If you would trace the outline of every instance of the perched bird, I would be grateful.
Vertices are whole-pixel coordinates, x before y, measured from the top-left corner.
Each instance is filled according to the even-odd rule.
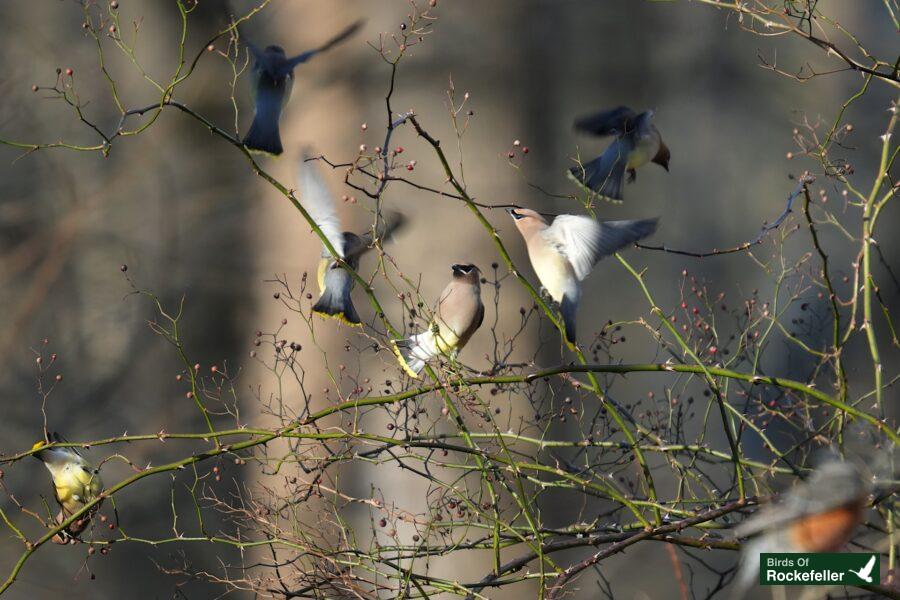
[[[598,158],[570,169],[569,174],[577,183],[604,197],[621,200],[624,176],[627,170],[630,182],[636,180],[636,169],[650,162],[657,163],[668,171],[669,167],[670,151],[663,141],[659,132],[652,122],[653,111],[647,111],[637,114],[628,107],[622,106],[579,119],[575,123],[575,129],[598,136],[615,136],[615,140]]]
[[[657,225],[657,219],[610,221],[601,223],[587,216],[559,215],[549,225],[542,215],[532,209],[507,209],[526,243],[530,261],[541,283],[553,300],[559,303],[566,330],[566,339],[574,345],[576,338],[576,315],[580,294],[580,282],[585,279],[599,260],[653,233]]]
[[[786,494],[782,500],[765,507],[734,529],[735,536],[739,538],[755,536],[743,545],[741,565],[736,580],[736,597],[742,596],[754,582],[759,582],[760,553],[825,552],[837,551],[847,543],[862,520],[871,487],[856,465],[831,456],[815,470],[808,480],[800,483]]]
[[[452,264],[452,279],[442,292],[431,323],[426,331],[402,340],[393,340],[391,344],[403,368],[410,376],[417,378],[427,362],[439,355],[448,355],[454,359],[480,326],[484,317],[484,308],[481,298],[480,280],[481,276],[479,269],[473,264]]]
[[[297,176],[301,202],[339,255],[354,271],[358,269],[361,256],[371,248],[375,238],[371,229],[359,235],[342,230],[341,224],[336,212],[336,204],[317,168],[312,161],[307,161],[309,155],[305,154],[299,165]],[[313,307],[313,311],[325,317],[337,318],[351,325],[360,325],[360,320],[352,301],[351,292],[356,282],[352,274],[340,265],[324,245],[317,271],[317,281],[321,296]],[[375,229],[378,239],[385,241],[404,224],[404,217],[399,213],[384,211]]]
[[[279,155],[283,152],[279,129],[279,122],[282,110],[289,100],[294,77],[294,68],[319,53],[325,51],[347,39],[361,27],[362,21],[357,21],[321,46],[293,57],[287,57],[283,48],[273,44],[261,50],[251,44],[248,45],[254,59],[252,74],[251,92],[254,100],[254,118],[251,126],[242,143],[250,150]]]
[[[73,447],[44,447],[48,443],[41,439],[32,448],[35,457],[43,462],[51,474],[56,499],[61,508],[57,519],[60,523],[78,511],[98,496],[102,489],[102,481],[99,475],[99,470],[90,466],[87,462]],[[87,513],[80,519],[70,524],[66,531],[68,535],[55,537],[53,541],[59,543],[67,543],[71,538],[76,537],[88,526],[92,515]],[[50,441],[57,443],[63,441],[58,434],[53,433]],[[95,512],[99,504],[90,512]]]

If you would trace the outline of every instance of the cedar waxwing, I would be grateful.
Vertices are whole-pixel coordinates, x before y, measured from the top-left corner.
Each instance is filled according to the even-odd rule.
[[[302,203],[339,255],[354,271],[359,268],[360,257],[371,248],[374,240],[371,230],[359,235],[343,231],[337,214],[334,198],[329,192],[317,167],[304,155],[298,169],[298,184]],[[317,271],[317,281],[321,296],[313,307],[313,311],[323,316],[337,318],[353,326],[361,323],[352,301],[351,292],[356,282],[352,274],[335,261],[328,249],[323,247]],[[385,211],[377,226],[378,239],[384,241],[403,225],[404,219],[401,214]]]
[[[251,44],[247,45],[254,57],[254,63],[252,71],[251,90],[254,102],[254,118],[251,126],[243,141],[244,145],[250,150],[279,155],[283,152],[279,129],[279,122],[282,110],[288,101],[291,93],[294,68],[319,53],[327,50],[348,38],[361,27],[362,22],[358,21],[319,47],[289,58],[282,47],[275,45],[268,46],[262,51]]]
[[[56,499],[62,510],[56,519],[61,522],[79,510],[87,503],[95,499],[102,491],[102,482],[98,469],[92,467],[73,447],[53,447],[41,449],[47,443],[42,440],[33,445],[34,456],[43,462],[51,474]],[[70,525],[66,531],[68,535],[54,537],[53,542],[66,544],[71,537],[77,537],[89,524],[92,515],[88,514]],[[60,435],[53,433],[50,441],[62,442]],[[100,507],[98,503],[94,510]]]
[[[482,274],[474,264],[455,264],[451,266],[453,274],[451,281],[443,291],[434,314],[434,318],[427,330],[404,340],[392,340],[391,344],[403,368],[411,377],[418,378],[426,362],[439,355],[448,355],[453,359],[480,326],[484,317],[484,308],[481,298],[480,279]]]
[[[599,260],[653,233],[657,225],[657,219],[612,221],[600,223],[590,217],[573,215],[558,215],[550,225],[536,210],[520,209],[507,209],[526,243],[531,264],[541,283],[553,300],[559,303],[565,326],[567,340],[574,345],[576,338],[576,315],[580,294],[580,282],[585,279]]]
[[[627,170],[630,182],[636,180],[636,169],[650,162],[656,163],[669,170],[670,151],[662,140],[659,132],[652,122],[653,110],[637,114],[627,107],[622,106],[579,119],[574,123],[577,130],[600,136],[615,135],[615,140],[598,158],[570,169],[569,174],[578,184],[604,197],[621,200],[624,175]]]
[[[835,552],[849,542],[861,520],[872,487],[854,464],[835,458],[830,458],[817,468],[808,480],[800,483],[785,495],[783,500],[763,508],[734,530],[736,537],[757,536],[744,544],[740,569],[736,579],[735,596],[740,598],[759,577],[760,553],[792,553]]]

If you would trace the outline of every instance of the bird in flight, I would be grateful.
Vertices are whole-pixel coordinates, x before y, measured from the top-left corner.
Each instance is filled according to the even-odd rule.
[[[877,557],[873,554],[869,560],[863,568],[857,571],[850,568],[848,571],[857,575],[859,578],[868,583],[872,583],[873,580],[872,575],[872,571],[874,567]]]
[[[871,486],[855,464],[835,458],[827,458],[807,480],[799,483],[783,496],[783,500],[764,507],[735,529],[736,538],[751,537],[742,547],[742,564],[736,579],[736,589],[739,594],[745,593],[754,581],[758,581],[760,553],[808,553],[837,551],[849,541],[862,520]]]
[[[542,285],[554,301],[559,303],[565,327],[567,341],[576,344],[576,313],[581,294],[581,281],[585,279],[599,260],[653,233],[657,225],[657,219],[611,221],[601,223],[590,217],[579,215],[559,215],[550,223],[539,213],[531,209],[518,208],[507,210],[526,243],[530,262]]]
[[[359,234],[344,231],[337,213],[336,203],[314,161],[309,160],[309,155],[305,153],[298,166],[297,179],[301,202],[343,262],[355,271],[359,268],[360,258],[372,248],[376,239],[386,241],[406,222],[402,214],[390,211],[383,211],[374,228]],[[317,270],[317,282],[321,295],[313,307],[314,312],[324,317],[336,318],[350,325],[359,325],[361,321],[352,301],[351,292],[356,283],[355,277],[337,261],[324,244]]]
[[[254,59],[252,74],[251,92],[254,102],[254,118],[250,128],[242,142],[248,150],[279,156],[283,151],[279,127],[281,114],[290,97],[294,78],[294,68],[298,65],[346,40],[362,27],[362,21],[357,21],[319,47],[289,58],[282,47],[277,45],[269,45],[262,50],[251,44],[247,44]]]
[[[599,137],[614,136],[614,140],[598,158],[571,168],[568,174],[575,182],[602,197],[619,200],[623,198],[623,182],[627,172],[629,183],[636,179],[637,169],[652,161],[669,171],[670,152],[652,121],[653,111],[646,111],[639,114],[627,107],[621,106],[578,119],[575,123],[576,130],[592,134]]]

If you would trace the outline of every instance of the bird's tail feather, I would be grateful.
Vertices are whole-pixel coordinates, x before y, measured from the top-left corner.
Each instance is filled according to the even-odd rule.
[[[392,340],[391,345],[393,350],[405,372],[414,378],[418,378],[427,361],[437,355],[439,352],[434,341],[434,337],[429,331],[406,339]]]
[[[254,119],[248,132],[243,140],[243,143],[249,150],[279,156],[283,151],[279,128],[278,118],[268,114],[257,114]]]
[[[565,327],[566,338],[569,343],[574,344],[576,343],[576,323],[577,301],[572,300],[568,295],[564,295],[560,307]]]
[[[325,317],[336,318],[349,325],[360,325],[361,321],[354,307],[350,293],[350,286],[343,286],[343,290],[334,290],[332,286],[326,286],[317,302],[313,307],[314,312]]]
[[[621,200],[623,195],[622,191],[625,179],[627,158],[623,152],[616,151],[612,147],[599,157],[586,163],[572,167],[569,171],[570,177],[578,184],[603,197],[612,199]]]

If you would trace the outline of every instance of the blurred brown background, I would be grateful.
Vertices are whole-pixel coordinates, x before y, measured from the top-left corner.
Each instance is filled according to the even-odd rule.
[[[274,329],[285,314],[265,280],[283,272],[294,281],[315,265],[321,246],[286,200],[251,174],[237,151],[173,110],[142,136],[117,141],[110,156],[54,150],[29,154],[0,146],[0,391],[4,407],[2,453],[28,448],[40,435],[41,418],[33,350],[45,336],[65,378],[48,402],[51,425],[75,440],[200,427],[174,376],[181,367],[168,346],[146,328],[152,307],[129,294],[118,265],[126,263],[133,279],[171,305],[186,295],[185,334],[191,356],[202,364],[244,365],[255,329]],[[814,165],[784,158],[793,149],[791,130],[803,115],[832,121],[841,103],[863,84],[858,74],[842,73],[801,84],[760,68],[757,51],[790,71],[807,62],[820,70],[835,66],[810,44],[784,38],[761,39],[740,31],[733,17],[696,3],[440,0],[436,29],[401,67],[394,104],[397,111],[413,107],[430,133],[452,143],[444,96],[451,76],[458,92],[468,92],[475,116],[463,143],[466,181],[472,194],[484,202],[514,202],[553,211],[578,209],[528,187],[529,181],[558,194],[574,191],[564,174],[576,152],[598,153],[607,143],[575,135],[570,124],[576,115],[619,104],[656,109],[656,122],[672,152],[671,174],[651,165],[627,188],[625,205],[600,205],[601,218],[662,217],[655,242],[697,250],[729,246],[754,237],[762,223],[778,215],[795,183],[787,178]],[[404,1],[276,1],[246,27],[245,35],[261,43],[280,43],[291,53],[316,45],[355,18],[367,18],[363,35],[299,68],[292,101],[281,123],[286,156],[264,162],[283,182],[294,182],[295,159],[306,144],[340,162],[353,158],[360,143],[380,144],[388,69],[364,42],[397,28],[409,9]],[[72,68],[89,116],[108,131],[118,121],[75,1],[19,2],[0,6],[0,42],[6,66],[0,74],[0,137],[17,140],[98,142],[61,103],[30,92],[31,84],[51,85],[56,67]],[[91,565],[96,582],[79,573],[83,551],[45,547],[26,567],[10,598],[212,597],[216,591],[195,582],[180,588],[155,565],[179,560],[176,547],[123,545]],[[449,264],[471,260],[485,269],[497,257],[484,232],[459,204],[395,184],[385,196],[389,206],[407,213],[411,224],[389,248],[409,275],[422,274],[422,294],[434,299],[449,277]],[[746,255],[698,260],[658,253],[630,251],[632,263],[649,267],[648,282],[662,306],[674,306],[683,267],[736,299],[756,288],[764,295],[772,284]],[[645,301],[615,260],[601,264],[587,282],[579,320],[584,333],[595,331],[607,320],[630,320],[646,314]],[[179,22],[173,1],[124,0],[122,22],[142,18],[138,57],[159,78],[173,70]],[[662,545],[641,545],[607,563],[605,572],[623,598],[667,598],[674,584]],[[872,92],[848,110],[860,151],[849,153],[861,185],[868,185],[890,97],[887,86],[873,84]],[[227,129],[231,123],[227,63],[210,54],[176,97]],[[167,484],[146,482],[124,492],[118,502],[132,536],[159,537],[171,524]],[[876,54],[896,49],[896,36],[880,2],[820,2],[819,6],[862,37]],[[32,507],[51,493],[46,474],[36,463],[12,467],[4,483]],[[109,63],[128,106],[149,105],[157,96],[110,46]],[[444,180],[429,149],[405,127],[393,138],[417,164],[414,180],[437,186]],[[191,16],[188,48],[192,51],[227,21],[223,3],[204,0]],[[805,377],[806,361],[784,346],[773,348],[767,360],[783,375]],[[489,213],[518,263],[532,277],[521,242],[504,212]],[[382,468],[376,481],[415,508],[417,488],[404,489],[404,475]],[[207,544],[183,548],[197,569],[237,555]],[[619,351],[623,361],[652,359],[654,346],[635,334]],[[317,339],[327,350],[340,348],[349,331],[329,322],[317,327]],[[126,449],[134,462],[158,464],[179,451],[138,446]],[[863,346],[850,346],[846,355],[853,380],[870,380]],[[477,336],[461,357],[469,364],[483,367],[488,338]],[[526,294],[510,284],[502,300],[515,325]],[[6,535],[0,536],[0,562],[4,575],[22,547]],[[506,154],[515,138],[531,149],[518,172],[507,165]],[[252,362],[241,376],[239,390],[271,384]],[[449,565],[463,581],[481,578],[484,564]],[[251,119],[246,80],[237,87],[243,130]],[[849,273],[852,247],[833,255],[837,274]],[[632,377],[617,393],[646,393],[648,381]],[[346,209],[345,221],[364,228],[367,213]],[[900,253],[897,240],[879,239],[889,261]],[[886,282],[881,289],[889,306],[897,302],[897,288]],[[540,507],[564,523],[569,506]],[[334,193],[343,194],[338,172],[328,174]],[[356,304],[366,318],[372,313],[360,293]],[[306,334],[292,322],[288,332],[302,342]],[[582,597],[594,597],[586,577]],[[551,347],[544,363],[559,362]],[[787,244],[805,250],[806,239]],[[376,372],[387,359],[372,359]]]

